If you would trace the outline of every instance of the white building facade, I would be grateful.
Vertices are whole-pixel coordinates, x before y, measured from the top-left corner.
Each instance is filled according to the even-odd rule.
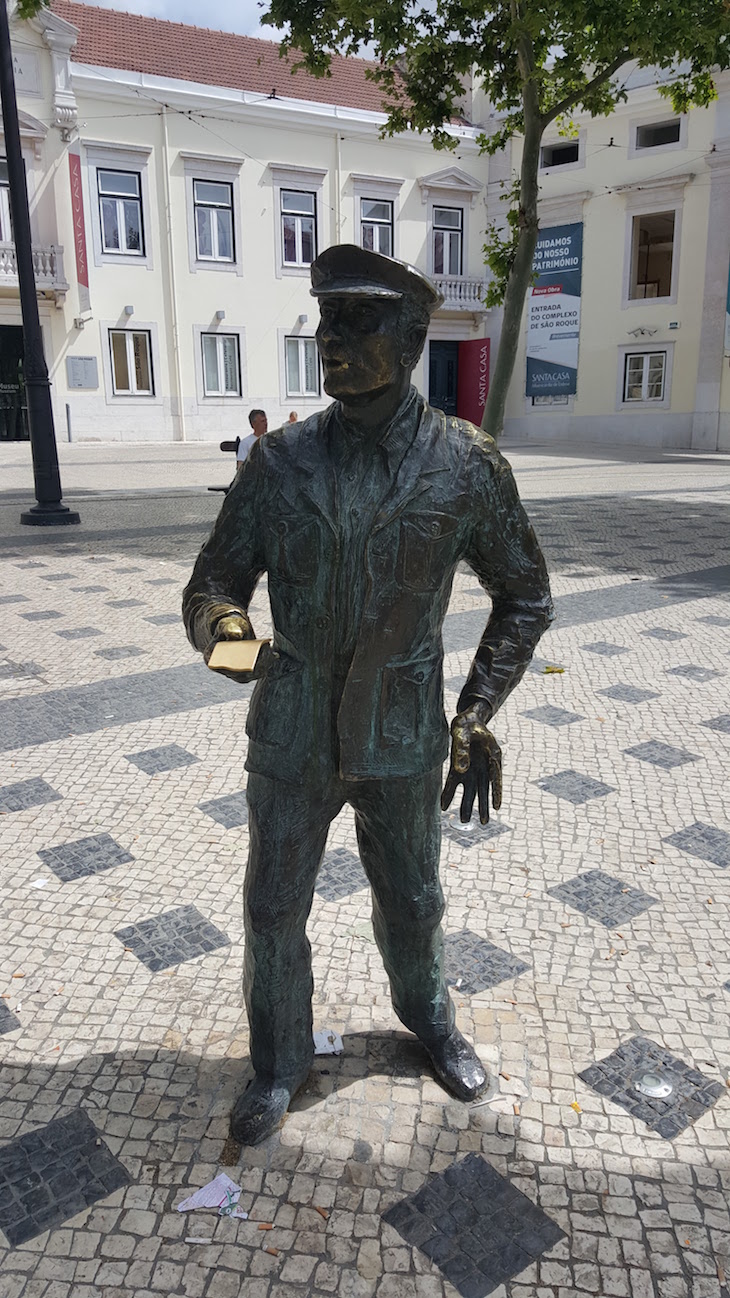
[[[540,266],[547,265],[528,297],[520,351],[507,408],[505,434],[509,440],[558,441],[609,446],[627,444],[730,452],[730,84],[730,74],[718,78],[718,99],[708,108],[677,116],[648,72],[634,72],[628,79],[626,100],[607,118],[576,117],[577,136],[546,135],[541,152],[539,222],[546,237]],[[509,149],[490,161],[488,207],[491,218],[499,220],[501,182],[520,166],[521,140],[514,140]],[[560,251],[568,249],[580,283],[560,302]],[[493,349],[500,333],[496,311],[489,325]]]
[[[379,138],[386,118],[362,60],[335,60],[331,81],[292,75],[273,44],[58,0],[31,22],[11,21],[37,283],[58,435],[80,440],[222,440],[246,433],[248,410],[263,407],[272,427],[326,405],[314,339],[318,311],[309,291],[309,264],[332,243],[350,242],[401,257],[433,276],[445,296],[414,379],[435,406],[480,421],[502,313],[485,309],[484,229],[504,213],[500,195],[520,164],[520,139],[492,159],[480,153],[476,137],[490,126],[489,106],[477,92],[466,95],[464,120],[452,126],[456,150],[437,153],[424,135]],[[576,138],[547,135],[542,148],[540,217],[547,252],[570,250],[571,276],[560,280],[566,258],[546,262],[529,298],[505,425],[506,439],[730,451],[730,346],[728,278],[730,259],[730,77],[720,78],[717,103],[677,118],[648,74],[632,75],[627,100],[607,119],[576,118]],[[6,179],[0,138],[0,440],[28,435],[23,404],[21,323]]]
[[[357,103],[375,98],[360,60],[340,61],[333,89],[347,104],[217,86],[191,80],[80,62],[82,52],[119,38],[128,53],[144,37],[163,66],[186,59],[166,46],[181,34],[199,53],[222,34],[61,2],[29,23],[13,23],[13,40],[39,294],[58,434],[78,440],[219,440],[248,432],[247,412],[260,406],[274,428],[294,410],[301,418],[326,404],[314,338],[319,313],[310,292],[310,261],[334,242],[352,242],[406,259],[434,276],[444,292],[445,305],[436,317],[416,381],[438,403],[457,410],[457,366],[460,344],[485,345],[483,240],[487,161],[479,156],[474,127],[455,124],[456,154],[436,153],[426,137],[378,138],[386,114]],[[6,190],[0,188],[0,352],[5,388],[10,389],[23,350]],[[271,61],[272,44],[226,35],[238,56],[236,75],[242,84],[256,81],[258,48]],[[5,437],[23,430],[17,404],[5,417]],[[312,79],[298,73],[296,87],[313,88]],[[329,83],[313,84],[326,97]]]

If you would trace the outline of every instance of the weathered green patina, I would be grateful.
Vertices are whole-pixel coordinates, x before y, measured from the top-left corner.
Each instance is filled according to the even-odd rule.
[[[439,1078],[459,1099],[477,1098],[489,1081],[475,1053],[458,1031],[443,972],[442,895],[439,879],[441,766],[449,752],[449,728],[444,714],[441,631],[458,562],[467,562],[494,603],[451,727],[451,765],[441,800],[444,810],[462,784],[462,820],[469,820],[476,799],[483,822],[501,801],[501,751],[487,724],[523,674],[552,613],[547,570],[508,465],[485,432],[430,408],[409,382],[440,296],[429,280],[409,266],[353,247],[340,246],[325,251],[312,267],[313,292],[320,299],[321,319],[317,335],[327,393],[336,399],[325,411],[259,439],[228,496],[183,597],[189,639],[207,658],[217,640],[254,637],[247,609],[258,580],[266,572],[274,626],[273,650],[261,657],[247,722],[250,852],[244,891],[246,946],[244,980],[255,1077],[234,1108],[231,1131],[244,1144],[263,1140],[281,1119],[312,1064],[311,959],[305,928],[329,825],[346,802],[353,805],[361,858],[372,888],[374,929],[400,1020],[423,1040]]]

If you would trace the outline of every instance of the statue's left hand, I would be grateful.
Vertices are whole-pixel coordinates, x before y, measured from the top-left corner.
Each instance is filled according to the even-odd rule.
[[[479,816],[482,824],[488,823],[490,794],[494,811],[499,810],[502,800],[502,755],[500,747],[483,718],[478,703],[457,715],[451,724],[452,746],[450,770],[441,796],[441,807],[444,812],[450,806],[459,783],[464,786],[459,818],[463,824],[470,821],[475,798],[478,799]]]

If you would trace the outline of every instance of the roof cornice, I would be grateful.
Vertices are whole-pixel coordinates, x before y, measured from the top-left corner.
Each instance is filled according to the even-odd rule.
[[[329,133],[334,129],[347,129],[348,134],[357,133],[367,137],[378,137],[387,120],[386,113],[312,101],[281,97],[271,98],[257,93],[141,73],[73,62],[70,66],[75,93],[120,100],[148,100],[172,108],[205,110],[269,125],[285,122],[287,129],[319,130]],[[476,127],[451,125],[446,129],[459,143],[459,147],[478,154],[477,136],[482,132]],[[401,142],[407,140],[410,147],[432,151],[431,137],[414,133],[403,133],[392,138]]]

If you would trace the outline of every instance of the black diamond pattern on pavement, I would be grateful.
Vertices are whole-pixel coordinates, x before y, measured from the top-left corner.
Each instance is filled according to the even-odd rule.
[[[592,643],[580,646],[583,650],[597,655],[610,657],[619,655],[628,651],[626,647],[602,641]]]
[[[0,680],[38,678],[43,676],[43,668],[37,664],[31,663],[19,663],[9,660],[0,661]]]
[[[583,873],[568,881],[547,890],[549,894],[573,908],[608,927],[615,927],[627,923],[656,903],[657,899],[639,889],[632,887],[600,870],[591,870]]]
[[[704,667],[694,664],[684,664],[667,670],[667,674],[683,677],[687,679],[701,683],[706,682],[724,674],[716,670]]]
[[[339,900],[367,887],[368,881],[363,869],[359,856],[345,848],[335,848],[325,854],[317,879],[315,890],[324,901],[331,902]]]
[[[480,1154],[472,1153],[428,1180],[417,1192],[400,1201],[383,1214],[383,1220],[400,1234],[407,1243],[427,1256],[464,1298],[483,1298],[516,1276],[564,1238],[563,1230],[536,1205],[491,1166]]]
[[[152,775],[175,769],[186,767],[201,760],[177,744],[172,744],[125,755],[128,761],[147,774]]]
[[[85,1111],[78,1109],[73,1112],[4,1145],[0,1150],[0,1225],[11,1247],[15,1247],[61,1224],[96,1202],[130,1183],[131,1178],[122,1164],[114,1157]]]
[[[697,621],[703,623],[722,627],[726,627],[730,626],[730,617],[727,617],[719,615],[706,615],[695,619]]]
[[[606,1058],[583,1071],[578,1076],[596,1092],[622,1107],[664,1138],[672,1139],[713,1106],[726,1091],[725,1086],[704,1076],[649,1039],[638,1036],[625,1043]],[[664,1099],[650,1097],[636,1090],[636,1082],[646,1074],[658,1074],[672,1085],[672,1092]]]
[[[672,629],[660,627],[654,627],[641,632],[643,636],[666,642],[672,642],[687,638],[686,634],[678,632]]]
[[[147,651],[139,647],[133,646],[117,646],[101,649],[94,651],[95,655],[105,660],[112,661],[124,659],[144,655]]]
[[[75,628],[62,629],[55,632],[58,636],[67,640],[78,640],[96,637],[102,634],[101,630],[91,627],[79,627]]]
[[[613,787],[570,769],[568,769],[533,782],[541,789],[569,801],[575,805],[579,805],[595,798],[605,796],[609,793],[615,791]]]
[[[76,593],[99,593],[106,592],[110,589],[103,585],[85,585],[81,586],[72,587],[71,590]]]
[[[134,598],[129,598],[125,599],[117,599],[106,602],[107,607],[116,608],[122,608],[140,607],[145,605],[145,602]]]
[[[25,781],[0,787],[0,813],[16,812],[60,800],[61,796],[41,778],[32,778]]]
[[[145,618],[144,620],[154,625],[159,626],[177,624],[182,625],[182,617],[178,614],[159,614]]]
[[[723,868],[730,866],[730,833],[701,822],[696,823],[667,837],[663,841],[693,856],[697,856]]]
[[[553,705],[546,705],[525,711],[522,715],[546,725],[556,726],[563,726],[584,719],[582,715]]]
[[[64,616],[60,611],[43,609],[20,614],[21,617],[30,622],[56,619]]]
[[[28,602],[28,597],[22,594],[15,593],[17,594],[12,594],[0,595],[0,605],[8,605],[21,602]]]
[[[72,573],[56,573],[52,574],[42,575],[41,579],[50,582],[59,582],[72,579],[76,575]]]
[[[230,945],[230,939],[200,913],[194,905],[187,905],[118,930],[113,934],[152,972],[157,972],[196,958],[210,952]]]
[[[661,767],[665,769],[670,769],[699,760],[699,755],[691,753],[687,750],[679,749],[659,741],[651,740],[625,750],[625,754]]]
[[[203,803],[198,805],[200,810],[225,828],[235,828],[248,823],[248,810],[245,791],[241,790]]]
[[[512,827],[502,822],[491,819],[486,825],[482,825],[475,810],[472,819],[464,824],[460,821],[458,809],[448,813],[442,823],[443,833],[462,846],[469,848],[511,831]]]
[[[87,837],[52,848],[39,851],[38,856],[57,876],[63,883],[99,873],[134,860],[133,855],[123,848],[109,834],[102,834]]]
[[[722,714],[714,718],[700,723],[705,727],[715,730],[722,733],[730,734],[730,714]]]
[[[472,995],[526,972],[531,967],[526,963],[467,929],[460,932],[445,936],[445,964],[448,983],[465,994]]]
[[[4,1002],[0,1000],[0,1036],[16,1030],[21,1026],[20,1021]]]
[[[622,683],[597,691],[597,694],[622,702],[636,704],[659,696],[657,692],[628,684]]]

